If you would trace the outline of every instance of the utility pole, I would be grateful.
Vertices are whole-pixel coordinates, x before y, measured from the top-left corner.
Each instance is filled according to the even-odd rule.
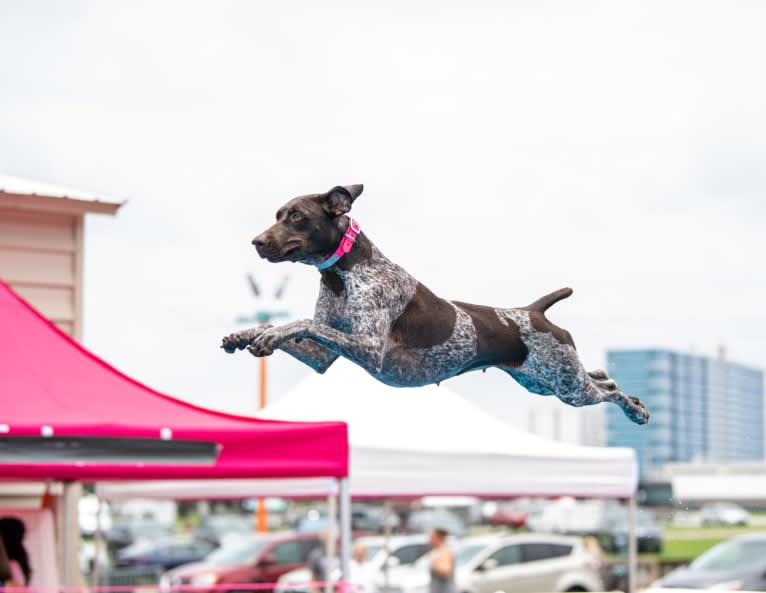
[[[270,324],[273,320],[290,316],[287,311],[262,308],[258,308],[254,315],[244,315],[237,318],[237,323],[248,324],[255,323],[260,326]],[[267,357],[258,358],[259,365],[258,382],[258,409],[261,410],[267,406]],[[268,532],[267,511],[264,497],[259,497],[256,514],[256,526],[258,532],[263,533]],[[274,300],[278,302],[283,298],[288,281],[288,277],[284,276],[274,293]],[[252,274],[248,274],[247,278],[254,297],[259,301],[262,294],[260,288]]]

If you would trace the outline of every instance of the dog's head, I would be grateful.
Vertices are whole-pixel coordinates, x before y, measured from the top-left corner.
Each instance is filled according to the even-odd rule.
[[[291,261],[314,265],[323,261],[335,251],[345,231],[345,225],[342,221],[343,215],[350,211],[354,200],[363,192],[363,184],[346,186],[337,186],[323,194],[315,194],[297,197],[288,202],[277,211],[275,223],[253,239],[252,243],[260,256],[271,262]]]

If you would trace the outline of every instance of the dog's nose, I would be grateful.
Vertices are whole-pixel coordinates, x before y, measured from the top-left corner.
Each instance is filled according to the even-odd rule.
[[[252,240],[252,244],[257,248],[255,249],[260,249],[267,245],[267,241],[260,235],[259,235]]]

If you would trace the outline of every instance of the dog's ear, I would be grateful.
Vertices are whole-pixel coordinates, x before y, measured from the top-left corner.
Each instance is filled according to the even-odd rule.
[[[337,186],[326,193],[319,196],[320,203],[330,216],[336,217],[349,212],[355,199],[363,192],[363,184],[357,184],[348,186]]]

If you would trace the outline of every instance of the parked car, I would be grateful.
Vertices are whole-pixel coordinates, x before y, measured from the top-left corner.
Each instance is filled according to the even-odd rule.
[[[318,534],[298,534],[284,533],[278,534],[244,536],[231,541],[209,555],[203,561],[179,567],[166,573],[162,576],[161,585],[164,590],[169,590],[178,585],[196,585],[201,587],[225,584],[252,583],[275,583],[283,574],[305,565],[309,552],[322,545]]]
[[[206,557],[214,549],[213,545],[202,540],[195,541],[176,538],[161,538],[156,540],[143,540],[127,546],[118,552],[115,561],[115,566],[119,568],[155,568],[166,570],[185,564],[198,561]]]
[[[530,510],[527,515],[526,524],[531,531],[542,533],[589,533],[595,529],[601,516],[603,515],[603,505],[593,505],[593,501],[579,502],[570,497],[565,497],[552,501],[546,501]]]
[[[614,502],[587,501],[576,503],[572,502],[549,507],[545,522],[531,522],[529,526],[555,528],[556,532],[569,535],[594,536],[608,553],[623,553],[628,549],[629,517],[627,508]],[[639,509],[636,516],[636,534],[639,552],[661,552],[663,544],[663,531],[650,512],[644,509]]]
[[[766,533],[753,533],[732,538],[713,547],[693,561],[689,566],[676,569],[655,583],[654,587],[667,588],[749,590],[751,591],[766,590]]]
[[[494,512],[487,517],[487,521],[490,525],[497,526],[508,527],[514,529],[519,529],[526,526],[527,520],[527,512],[515,508],[510,504],[502,504],[497,506]]]
[[[385,539],[380,536],[373,536],[358,538],[367,547],[368,561],[373,570],[382,570],[387,560],[390,567],[412,565],[427,553],[429,549],[428,538],[423,534],[416,534],[412,535],[399,535],[390,537],[388,553],[385,549]]]
[[[407,535],[405,536],[391,536],[389,544],[390,553],[386,551],[384,538],[380,536],[367,536],[358,538],[354,541],[363,543],[367,550],[366,568],[370,574],[381,573],[388,559],[389,568],[410,566],[422,557],[429,549],[426,535]],[[276,589],[276,593],[310,593],[311,589],[303,584],[311,582],[312,576],[310,570],[304,567],[284,574],[279,580],[280,586]],[[336,570],[331,579],[335,580],[340,576],[336,566]]]
[[[112,528],[112,517],[109,504],[107,502],[101,501],[94,495],[84,495],[79,499],[78,506],[78,513],[80,532],[83,537],[90,538],[94,537],[99,527],[102,532],[107,531]]]
[[[506,537],[485,536],[464,539],[454,550],[458,591],[462,593],[494,593],[499,590],[508,593],[526,593],[530,591],[562,592],[567,591],[600,591],[604,589],[599,574],[599,560],[587,551],[580,537],[533,534],[519,534]],[[394,590],[403,593],[423,593],[428,590],[429,579],[428,558],[424,557],[411,568],[392,570],[391,581]]]
[[[298,533],[319,533],[328,529],[329,525],[329,520],[327,515],[318,511],[312,509],[298,519],[295,525],[295,528]]]
[[[195,532],[195,536],[212,544],[219,546],[227,536],[234,534],[239,535],[252,533],[254,531],[253,518],[241,515],[227,514],[223,515],[210,515],[203,518]]]
[[[365,504],[352,504],[351,517],[352,529],[356,531],[378,533],[383,533],[385,529],[385,513],[383,508]],[[388,521],[391,531],[397,531],[400,526],[400,518],[394,513],[390,513]]]
[[[107,546],[109,552],[112,556],[118,551],[132,544],[145,540],[155,540],[159,538],[168,537],[171,535],[170,529],[154,521],[150,521],[130,519],[124,519],[114,523],[111,529],[104,531],[104,540]]]
[[[410,514],[407,523],[407,528],[410,533],[426,533],[433,528],[439,528],[447,530],[450,535],[457,537],[463,537],[465,530],[465,526],[462,520],[451,512],[441,509],[435,509],[431,510],[425,510],[415,511]]]
[[[703,506],[700,512],[700,520],[703,525],[715,525],[736,526],[740,525],[744,526],[750,524],[750,518],[749,514],[745,509],[738,505],[733,503],[716,503]]]
[[[629,521],[627,509],[622,508],[611,509],[605,516],[602,527],[595,535],[601,540],[602,545],[608,552],[617,553],[623,553],[627,551],[629,542],[629,531],[628,527]],[[658,553],[662,551],[664,535],[662,529],[657,523],[650,512],[643,510],[639,510],[636,515],[636,531],[637,547],[639,552]]]

